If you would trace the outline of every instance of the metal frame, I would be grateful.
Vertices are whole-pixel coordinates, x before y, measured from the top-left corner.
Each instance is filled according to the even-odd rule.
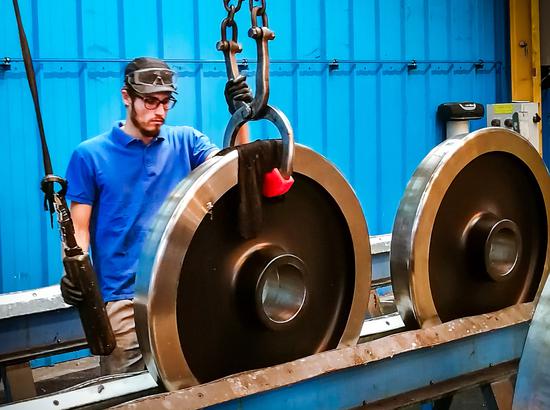
[[[42,410],[52,409],[59,410],[78,408],[85,406],[88,409],[92,408],[101,409],[138,397],[148,394],[154,393],[159,391],[157,385],[148,372],[142,372],[135,375],[123,375],[107,376],[93,381],[86,386],[76,386],[65,391],[20,402],[8,405],[11,410],[41,409]]]
[[[0,334],[2,342],[0,346],[0,365],[4,365],[26,361],[42,356],[74,350],[87,347],[78,312],[75,308],[64,303],[58,285],[49,287],[0,295]]]
[[[539,0],[510,0],[510,42],[511,76],[512,101],[531,101],[537,103],[539,115],[542,115],[541,108],[542,95],[541,90],[540,36]],[[542,127],[540,121],[538,125],[539,135],[539,143],[540,151],[542,154]]]
[[[136,410],[166,408],[176,408],[197,409],[211,406],[222,409],[258,409],[349,408],[369,405],[375,408],[394,408],[400,405],[410,404],[468,387],[486,384],[509,377],[516,373],[533,310],[533,302],[510,307],[494,313],[459,319],[430,328],[400,333],[348,348],[326,352],[288,363],[260,370],[243,373],[203,385],[135,400],[115,408]]]
[[[161,381],[168,390],[175,390],[198,383],[188,365],[181,348],[176,315],[177,289],[182,265],[186,251],[198,226],[214,204],[231,188],[237,184],[238,154],[235,150],[222,157],[216,157],[199,167],[174,190],[161,209],[144,247],[136,282],[135,316],[138,338],[147,367],[155,379]],[[368,231],[361,207],[352,189],[337,169],[324,158],[307,147],[296,145],[296,155],[294,161],[294,171],[315,180],[334,198],[347,222],[354,247],[356,280],[353,299],[347,323],[337,347],[351,346],[357,342],[367,307],[371,276],[371,257]]]

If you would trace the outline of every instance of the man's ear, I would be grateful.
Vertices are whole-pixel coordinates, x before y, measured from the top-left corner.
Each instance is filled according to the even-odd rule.
[[[121,94],[123,102],[123,104],[127,107],[131,106],[132,100],[128,92],[125,88],[122,88],[121,90]]]

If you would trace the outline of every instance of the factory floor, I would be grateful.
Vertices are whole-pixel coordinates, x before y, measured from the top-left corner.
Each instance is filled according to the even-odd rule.
[[[52,366],[33,369],[33,377],[34,377],[37,395],[43,395],[53,393],[79,384],[95,378],[99,376],[99,361],[95,356],[57,364]],[[402,408],[406,410],[426,410],[430,409],[443,410],[447,409],[454,410],[483,410],[494,408],[492,403],[487,403],[480,388],[477,387],[456,393],[450,403],[445,399],[437,402],[412,405]],[[0,405],[5,404],[3,386],[0,382]]]

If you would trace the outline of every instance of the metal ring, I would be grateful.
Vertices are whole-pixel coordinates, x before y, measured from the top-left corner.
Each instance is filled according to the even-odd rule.
[[[42,179],[41,184],[41,190],[48,195],[49,191],[48,186],[52,186],[52,193],[54,192],[59,195],[64,196],[67,190],[67,181],[59,176],[48,174]],[[54,186],[55,183],[58,183],[60,185],[60,189],[57,191],[55,191]]]
[[[251,118],[252,112],[250,106],[246,104],[235,112],[232,116],[224,133],[224,147],[230,147],[235,145],[236,137],[241,127],[249,121],[264,119],[268,120],[276,126],[282,138],[283,148],[281,164],[279,168],[281,175],[285,178],[291,177],[293,171],[294,151],[294,136],[292,127],[286,115],[280,110],[269,105],[266,108],[259,117]]]
[[[232,30],[232,41],[236,43],[238,42],[238,29],[237,25],[234,20],[231,20],[227,18],[222,21],[221,30],[221,42],[219,43],[225,43],[227,48],[227,29],[229,26]],[[218,49],[222,49],[220,48],[218,47]]]
[[[238,0],[237,2],[237,6],[233,5],[230,5],[230,0],[224,0],[224,7],[227,12],[230,12],[232,8],[233,9],[235,10],[235,13],[239,11],[241,7],[244,0]]]

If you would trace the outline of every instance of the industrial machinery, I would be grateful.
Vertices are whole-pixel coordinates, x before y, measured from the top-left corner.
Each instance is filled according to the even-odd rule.
[[[403,196],[392,235],[390,268],[397,305],[408,330],[355,345],[365,312],[370,276],[370,247],[362,213],[349,186],[332,165],[311,150],[297,145],[294,165],[296,184],[284,198],[263,201],[264,221],[269,221],[255,240],[242,240],[235,225],[225,223],[235,210],[237,151],[232,151],[197,169],[177,188],[166,203],[149,240],[143,271],[152,266],[149,275],[141,275],[137,319],[142,347],[150,372],[113,380],[100,380],[98,384],[13,405],[15,409],[31,405],[56,408],[69,408],[95,402],[115,404],[155,388],[157,382],[173,392],[143,397],[122,408],[197,408],[219,405],[223,408],[315,407],[346,408],[363,405],[390,408],[425,400],[468,387],[506,380],[516,373],[537,297],[548,273],[549,255],[550,177],[534,147],[513,131],[489,127],[445,142],[433,149],[418,167]],[[537,364],[546,335],[540,328],[546,316],[537,313],[524,354],[527,370]],[[222,257],[195,263],[205,240],[214,243]],[[533,382],[520,371],[518,397],[530,397]],[[296,217],[284,214],[289,205],[298,210]],[[330,308],[324,309],[316,299],[319,293]],[[546,310],[547,289],[538,307]],[[505,171],[506,184],[495,174]],[[321,252],[308,253],[308,243]],[[321,224],[318,217],[333,221]],[[410,376],[398,378],[400,371]],[[545,394],[539,399],[548,404]]]
[[[541,153],[541,145],[539,129],[537,124],[542,120],[538,113],[538,104],[531,102],[512,102],[514,103],[487,104],[487,126],[496,127],[500,127],[513,130],[519,133],[525,138]]]
[[[343,333],[332,333],[336,317],[317,307],[320,322],[310,317],[300,330],[299,320],[304,299],[286,306],[293,318],[281,329],[263,318],[270,306],[257,293],[241,294],[256,321],[249,329],[230,313],[237,280],[227,280],[226,285],[206,279],[205,285],[220,303],[223,326],[215,328],[239,343],[225,343],[222,349],[210,340],[223,335],[211,331],[185,310],[203,318],[216,316],[210,298],[201,303],[192,293],[202,294],[189,272],[204,278],[209,273],[196,266],[184,269],[195,242],[207,237],[223,249],[222,263],[209,268],[226,276],[246,274],[242,267],[254,260],[256,292],[266,293],[263,277],[278,257],[255,257],[255,253],[264,247],[256,242],[234,246],[233,233],[215,224],[216,218],[225,219],[235,181],[237,155],[222,158],[186,179],[167,203],[162,221],[155,228],[157,236],[154,254],[157,260],[149,282],[149,295],[168,282],[161,293],[171,295],[164,300],[164,323],[148,327],[149,334],[167,332],[146,347],[149,366],[167,388],[176,390],[187,383],[209,381],[228,373],[272,364],[268,368],[225,378],[213,383],[139,400],[124,408],[158,408],[162,405],[194,408],[228,402],[222,408],[288,405],[311,407],[320,405],[320,397],[333,397],[317,390],[314,398],[308,389],[322,389],[323,383],[333,383],[333,389],[343,388],[340,383],[357,384],[348,398],[333,402],[336,408],[370,403],[389,407],[445,391],[445,381],[456,379],[450,390],[505,378],[515,373],[535,297],[547,275],[549,263],[550,178],[536,150],[525,139],[512,131],[488,128],[442,142],[422,161],[407,187],[396,218],[391,244],[391,272],[396,301],[406,326],[417,331],[400,333],[353,347],[318,354],[285,364],[273,365],[341,345]],[[341,251],[324,249],[326,240],[316,227],[315,214],[328,215],[325,206],[338,204],[344,218],[334,215],[350,233],[351,242],[339,237],[330,223],[322,228],[339,241],[330,241],[331,248],[343,244],[356,255],[361,255],[359,232],[352,227],[364,226],[360,209],[346,207],[355,201],[344,180],[320,156],[303,147],[297,147],[295,167],[298,183],[283,201],[294,203],[293,209],[305,209],[290,225],[280,222],[267,229],[261,242],[286,248],[289,255],[299,254],[305,261],[294,268],[325,281],[327,272],[314,264],[302,247],[304,241],[314,244],[320,261],[328,250],[332,260],[340,260]],[[384,367],[403,366],[409,361],[426,373],[426,377],[418,376],[419,385],[395,382],[395,386],[381,386],[385,379]],[[291,295],[314,294],[322,291],[321,282],[297,288],[295,280],[279,276],[279,295],[285,295],[284,289],[292,289]],[[340,268],[340,276],[355,278],[355,290],[364,292],[368,276],[360,278],[356,270],[364,268],[356,262]],[[311,184],[332,194],[316,201],[315,209],[306,207]],[[268,220],[284,210],[284,203],[264,203]],[[363,390],[366,375],[376,365],[375,391]],[[179,276],[190,289],[186,297],[194,302],[186,305],[174,278]],[[312,233],[306,238],[294,231],[296,223],[313,217],[313,225],[301,224],[300,229]],[[344,323],[355,322],[349,311],[331,307]],[[321,327],[324,340],[334,340],[320,349],[313,337]],[[140,301],[140,308],[154,318],[158,308]],[[193,322],[201,336],[185,335]],[[242,367],[232,367],[226,355],[234,355]],[[294,401],[280,387],[293,385]],[[204,350],[191,345],[194,336],[204,343]],[[176,369],[181,369],[181,381],[171,378]],[[138,318],[143,328],[148,319],[141,313]],[[357,327],[345,331],[357,337]],[[300,349],[310,342],[310,352]],[[161,337],[174,338],[167,351],[168,340]],[[335,191],[333,187],[342,188],[346,194]],[[364,315],[364,305],[356,311]],[[213,351],[213,359],[203,357]],[[222,168],[224,177],[216,176]],[[296,314],[290,307],[300,307]],[[363,300],[360,293],[353,298]]]
[[[405,327],[390,329],[389,315],[365,321],[374,266],[368,228],[359,202],[345,178],[325,157],[302,145],[294,144],[293,131],[284,114],[268,104],[269,89],[267,42],[274,37],[267,27],[265,9],[252,9],[253,22],[262,17],[263,27],[253,25],[251,36],[256,39],[259,53],[257,92],[252,104],[240,104],[230,121],[225,134],[226,151],[196,169],[171,192],[155,220],[139,263],[136,301],[136,325],[147,372],[104,378],[52,395],[12,404],[13,409],[120,405],[123,409],[218,408],[394,408],[443,396],[461,389],[481,385],[496,405],[511,405],[513,388],[509,380],[519,371],[515,408],[550,408],[550,396],[546,393],[549,367],[539,357],[548,357],[546,323],[550,285],[542,291],[550,267],[550,176],[535,147],[515,131],[494,127],[453,136],[433,149],[420,164],[406,187],[391,235],[390,273],[396,304]],[[255,142],[242,147],[233,147],[237,131],[247,121],[266,119],[276,125],[282,141]],[[217,47],[225,53],[228,78],[238,77],[235,55],[239,50],[233,18],[237,10],[226,2],[228,17],[222,25],[222,40]],[[275,195],[261,195],[267,169],[286,187]],[[370,324],[381,320],[388,325],[368,340],[357,343]],[[26,346],[27,356],[13,348],[2,357],[5,362],[29,356],[33,346]],[[507,394],[496,393],[495,381],[507,385]],[[224,34],[227,27],[234,27],[232,41]],[[82,335],[73,335],[76,340],[65,345],[80,345]]]
[[[438,106],[438,117],[446,124],[446,139],[453,138],[470,132],[470,121],[473,120],[482,118],[484,114],[484,109],[482,104],[471,102],[457,102],[453,103],[443,103]]]

